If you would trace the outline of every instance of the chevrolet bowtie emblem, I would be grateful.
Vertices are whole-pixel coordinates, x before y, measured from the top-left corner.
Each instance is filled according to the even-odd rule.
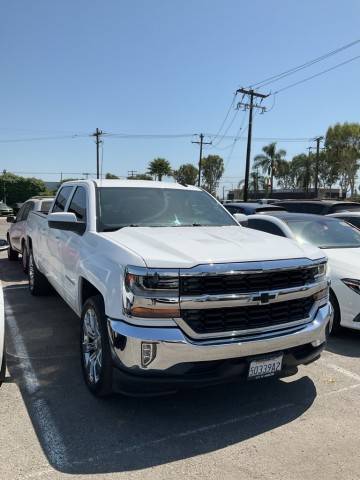
[[[257,301],[261,303],[262,304],[267,304],[272,300],[276,298],[276,294],[262,293],[260,295],[254,296],[252,298],[253,301]]]

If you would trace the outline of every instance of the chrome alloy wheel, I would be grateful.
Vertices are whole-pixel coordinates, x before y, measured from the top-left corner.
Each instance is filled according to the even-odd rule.
[[[85,314],[83,322],[83,333],[82,346],[83,362],[89,383],[96,384],[100,378],[102,363],[102,350],[101,337],[97,315],[93,308],[89,308]]]

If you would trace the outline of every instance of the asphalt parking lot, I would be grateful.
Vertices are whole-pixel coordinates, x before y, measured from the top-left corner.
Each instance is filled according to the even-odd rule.
[[[6,382],[0,390],[0,480],[25,479],[63,479],[72,477],[78,479],[186,478],[203,479],[343,479],[360,479],[360,414],[360,334],[348,331],[331,340],[321,360],[307,367],[302,367],[297,375],[283,380],[255,382],[239,385],[234,384],[184,392],[169,396],[148,398],[131,398],[118,395],[106,400],[95,399],[87,390],[81,378],[79,355],[79,320],[57,295],[37,299],[30,296],[20,262],[9,262],[2,253],[0,259],[0,273],[4,288],[7,330],[8,372]],[[0,234],[6,231],[6,223],[0,219]]]

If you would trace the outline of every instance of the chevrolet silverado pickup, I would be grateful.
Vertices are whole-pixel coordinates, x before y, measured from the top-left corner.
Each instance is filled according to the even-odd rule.
[[[47,216],[36,211],[29,215],[27,228],[29,256],[29,288],[33,295],[47,294],[50,284],[81,318],[80,353],[85,382],[92,393],[102,397],[116,389],[128,394],[150,394],[215,383],[294,374],[300,364],[308,364],[319,357],[325,344],[331,315],[326,259],[321,251],[311,245],[300,245],[293,241],[242,227],[218,201],[202,189],[192,186],[149,181],[121,180],[86,180],[63,183]]]

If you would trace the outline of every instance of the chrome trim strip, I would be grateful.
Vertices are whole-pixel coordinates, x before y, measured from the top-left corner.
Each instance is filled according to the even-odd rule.
[[[328,287],[328,280],[321,281],[303,286],[284,289],[274,290],[254,291],[250,293],[240,294],[207,295],[191,296],[180,296],[180,310],[197,309],[201,310],[219,308],[228,308],[242,306],[249,306],[264,305],[272,303],[276,303],[310,296]],[[263,294],[267,294],[271,297],[269,299],[265,304],[259,297]]]
[[[269,332],[274,332],[288,328],[292,327],[305,325],[313,320],[318,310],[324,303],[323,299],[322,301],[315,301],[310,311],[309,316],[300,320],[276,325],[272,325],[268,327],[263,327],[254,329],[240,330],[236,330],[203,334],[199,334],[193,331],[183,318],[178,319],[174,319],[179,327],[191,338],[200,340],[202,339],[219,338],[244,337],[248,335],[252,335],[257,333],[261,334]]]
[[[324,257],[319,259],[313,260],[306,258],[275,260],[259,261],[235,263],[223,263],[219,264],[215,263],[199,265],[192,268],[184,269],[180,268],[180,277],[195,276],[229,275],[248,274],[255,274],[264,272],[293,270],[311,268],[320,264],[327,262],[327,259]]]

